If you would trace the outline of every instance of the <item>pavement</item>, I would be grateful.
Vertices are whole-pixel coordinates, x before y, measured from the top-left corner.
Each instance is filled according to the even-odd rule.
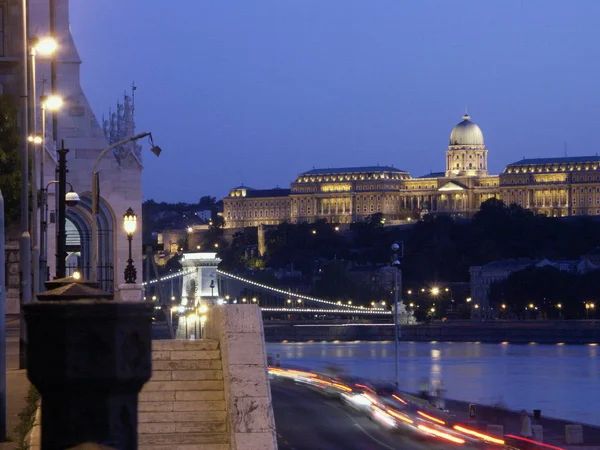
[[[279,450],[409,450],[439,450],[455,447],[435,442],[426,438],[392,432],[381,427],[361,414],[351,412],[342,406],[341,402],[321,396],[310,389],[287,380],[270,379]],[[461,446],[461,449],[468,449],[468,446]]]
[[[7,431],[7,435],[10,439],[14,429],[19,422],[19,414],[25,407],[27,403],[26,400],[30,385],[25,370],[18,370],[19,360],[19,322],[18,317],[13,317],[7,316],[6,327],[6,362],[7,366],[6,381],[7,386],[6,405]],[[16,448],[16,443],[9,441],[5,442],[0,442],[0,450],[12,450]]]

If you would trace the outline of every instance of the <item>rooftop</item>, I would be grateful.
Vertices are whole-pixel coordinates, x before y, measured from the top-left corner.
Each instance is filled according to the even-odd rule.
[[[375,173],[388,172],[405,173],[405,171],[389,166],[364,166],[362,167],[338,168],[333,168],[313,169],[309,171],[301,173],[300,175],[319,175],[332,174],[355,173],[360,173],[373,172]]]
[[[420,176],[414,178],[417,178],[415,179],[431,178],[445,177],[445,172],[429,172],[431,173]]]
[[[247,191],[246,198],[254,198],[275,197],[286,197],[290,195],[292,189],[275,188],[270,189],[255,189]]]
[[[482,266],[481,265],[481,269],[487,270],[500,269],[512,269],[517,270],[525,268],[536,264],[540,262],[540,260],[524,259],[506,259],[504,260],[499,260],[491,262]]]
[[[582,156],[566,157],[544,158],[535,158],[523,159],[519,161],[512,163],[508,164],[508,166],[525,165],[548,164],[576,163],[595,162],[600,162],[600,156],[595,155],[593,156]]]

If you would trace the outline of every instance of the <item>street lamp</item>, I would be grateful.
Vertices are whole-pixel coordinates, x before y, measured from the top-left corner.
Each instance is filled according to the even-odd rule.
[[[214,301],[214,288],[215,286],[214,279],[212,279],[210,284],[211,294],[211,301]]]
[[[129,254],[128,263],[124,272],[125,284],[134,284],[136,281],[137,275],[135,267],[133,266],[132,251],[132,241],[133,235],[136,230],[137,224],[137,217],[131,207],[126,211],[123,217],[123,222],[128,241],[128,246]]]
[[[585,303],[586,313],[586,320],[590,319],[589,318],[589,311],[594,309],[595,308],[595,304],[593,303]]]
[[[158,157],[162,151],[160,147],[154,145],[151,133],[147,132],[143,132],[112,144],[102,150],[98,156],[92,168],[92,197],[91,226],[92,230],[91,249],[91,257],[92,261],[91,268],[91,281],[97,281],[98,249],[98,236],[97,219],[99,198],[100,192],[98,166],[102,158],[110,151],[115,148],[136,140],[149,136],[151,145],[151,151]]]
[[[47,232],[47,220],[48,212],[47,203],[48,189],[50,185],[60,183],[60,180],[52,180],[45,187],[41,189],[40,198],[40,261],[39,269],[40,287],[42,287],[47,279],[47,248],[46,244]],[[71,183],[64,181],[70,187],[70,191],[62,198],[59,198],[59,202],[63,203],[68,207],[76,207],[80,199],[78,194],[75,192]]]
[[[393,243],[391,247],[392,253],[392,266],[394,269],[394,323],[395,365],[394,363],[395,371],[395,384],[398,389],[399,383],[399,340],[400,336],[398,312],[399,304],[399,289],[400,291],[399,280],[400,264],[399,257],[400,245],[397,243]]]
[[[29,49],[30,63],[30,80],[29,111],[30,115],[29,120],[29,125],[31,141],[34,145],[40,146],[41,153],[43,153],[44,129],[41,136],[37,136],[37,110],[36,105],[37,101],[36,86],[36,56],[49,56],[55,53],[58,47],[56,40],[51,37],[44,37],[31,40]],[[37,168],[38,160],[35,146],[30,147],[31,169],[31,190],[32,194],[31,217],[31,231],[32,253],[31,271],[33,275],[33,291],[34,295],[38,293],[40,289],[40,250],[41,246],[38,243],[38,195]],[[43,187],[43,181],[42,176],[39,188]]]

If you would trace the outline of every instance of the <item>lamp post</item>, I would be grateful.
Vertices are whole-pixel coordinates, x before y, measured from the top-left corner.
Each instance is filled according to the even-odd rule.
[[[433,309],[437,306],[437,300],[438,296],[440,293],[440,289],[437,287],[433,287],[431,290],[431,295],[433,296],[434,300],[434,308],[433,307],[431,311],[433,316],[434,311],[435,313],[435,309]]]
[[[22,33],[21,69],[22,74],[20,106],[21,118],[21,180],[20,205],[21,213],[19,246],[20,284],[20,326],[19,349],[19,369],[25,369],[27,364],[26,349],[26,342],[27,336],[23,305],[31,302],[31,236],[29,230],[29,185],[28,181],[29,167],[29,149],[28,134],[29,130],[28,97],[28,38],[27,34],[28,16],[28,0],[21,0],[21,7],[22,18],[21,29]]]
[[[58,203],[57,226],[56,264],[56,278],[62,278],[66,277],[66,259],[67,255],[66,248],[66,193],[66,175],[67,171],[66,164],[66,156],[70,149],[64,149],[64,141],[63,143],[62,148],[57,150],[59,158],[57,171],[58,173]]]
[[[129,254],[128,263],[124,272],[125,284],[135,284],[136,282],[137,275],[135,267],[133,266],[132,251],[132,241],[133,235],[136,230],[137,224],[137,217],[131,207],[126,211],[123,217],[124,228],[127,236],[128,242],[128,246]]]
[[[151,133],[144,132],[122,140],[110,145],[101,151],[96,160],[93,166],[92,173],[92,209],[91,214],[92,218],[91,225],[91,257],[92,261],[91,268],[91,281],[97,281],[98,249],[98,238],[97,219],[99,198],[100,192],[98,166],[103,157],[111,150],[128,143],[149,136],[152,147],[151,151],[158,157],[162,151],[160,147],[154,145]]]
[[[62,97],[55,95],[41,97],[41,122],[42,128],[41,137],[40,160],[40,178],[39,185],[42,190],[40,197],[40,247],[39,270],[39,286],[42,290],[47,279],[47,246],[46,242],[47,234],[47,190],[49,183],[45,190],[41,187],[44,186],[44,167],[46,155],[46,138],[47,110],[54,111],[59,110],[63,103]],[[71,192],[73,190],[71,185]]]
[[[215,286],[214,279],[212,279],[210,284],[211,294],[211,302],[214,302],[214,288]]]
[[[392,258],[392,267],[394,267],[394,324],[395,356],[394,362],[395,372],[395,384],[397,389],[399,386],[399,342],[400,334],[398,317],[399,299],[399,293],[400,289],[399,282],[400,262],[398,252],[402,249],[398,243],[394,243],[391,247],[393,253]]]
[[[57,44],[56,40],[50,37],[46,37],[32,40],[32,44],[29,48],[30,64],[30,83],[29,108],[30,114],[29,121],[30,133],[29,140],[34,144],[38,145],[43,156],[44,130],[42,132],[41,138],[37,136],[37,116],[36,71],[36,56],[48,56],[54,54],[57,48]],[[32,193],[31,218],[31,223],[32,259],[31,266],[33,277],[33,295],[38,294],[40,287],[40,278],[39,274],[40,266],[40,253],[41,243],[38,239],[38,199],[37,168],[38,160],[35,146],[31,146],[31,189]],[[39,187],[43,186],[42,180]]]

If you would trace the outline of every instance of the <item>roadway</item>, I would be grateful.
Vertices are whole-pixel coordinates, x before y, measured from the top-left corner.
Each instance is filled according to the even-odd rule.
[[[272,401],[274,410],[279,450],[286,450],[438,450],[456,447],[425,439],[386,430],[365,416],[350,411],[342,406],[341,402],[321,396],[310,389],[287,380],[275,379],[271,378]],[[461,446],[463,450],[468,446]]]

